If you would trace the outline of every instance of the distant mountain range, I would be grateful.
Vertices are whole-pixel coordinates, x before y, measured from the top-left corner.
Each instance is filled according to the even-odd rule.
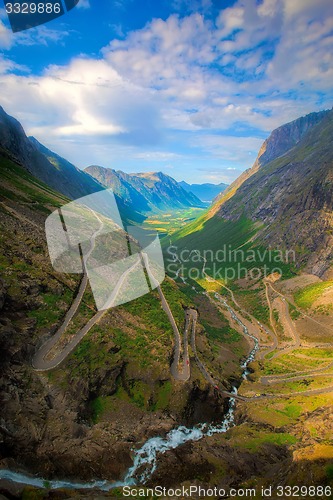
[[[218,195],[213,205],[203,216],[173,235],[178,245],[196,248],[200,246],[219,248],[222,243],[228,243],[224,223],[229,222],[233,224],[233,233],[240,235],[242,230],[237,224],[244,219],[249,222],[247,233],[243,235],[246,243],[246,236],[259,245],[296,249],[299,265],[320,276],[329,271],[332,262],[333,234],[332,212],[333,208],[333,109],[307,115],[275,129],[264,143],[252,168],[247,170],[233,183]],[[124,223],[141,223],[149,213],[191,207],[203,207],[203,203],[192,191],[196,191],[203,199],[205,186],[190,185],[184,182],[180,183],[160,172],[155,173],[131,174],[95,166],[82,171],[66,160],[48,149],[33,138],[28,138],[19,122],[10,116],[0,106],[0,155],[17,163],[30,173],[53,189],[72,199],[87,195],[107,187],[113,188]],[[226,185],[220,185],[213,188],[223,189]]]
[[[56,191],[71,199],[75,199],[111,187],[114,191],[124,224],[138,223],[142,222],[149,212],[162,211],[192,207],[204,207],[203,203],[192,193],[188,193],[172,178],[160,172],[145,174],[130,174],[101,167],[88,167],[84,172],[68,161],[47,148],[33,137],[27,137],[23,128],[17,120],[6,113],[0,105],[0,155],[13,160],[38,179]]]
[[[106,188],[89,175],[76,167],[62,157],[51,151],[41,144],[33,137],[27,137],[23,128],[17,120],[6,113],[0,105],[0,155],[15,161],[35,177],[43,182],[56,191],[71,199],[75,199],[104,189]],[[134,209],[126,204],[121,198],[117,197],[117,202],[124,224],[139,223],[144,220],[144,216]]]
[[[204,205],[194,194],[183,189],[180,184],[171,177],[161,172],[142,173],[130,174],[99,166],[90,166],[84,170],[103,185],[110,188],[130,206],[135,206],[138,211],[145,213],[178,209],[192,207],[203,207]]]
[[[247,241],[257,245],[271,246],[296,250],[298,265],[319,276],[330,273],[333,256],[333,148],[332,144],[333,130],[333,109],[307,115],[274,130],[264,143],[252,168],[245,172],[221,194],[208,212],[185,228],[174,235],[179,247],[196,248],[201,247],[218,249],[223,244],[229,243],[226,228],[230,226],[230,239],[244,231],[243,245]]]
[[[202,202],[210,204],[214,199],[228,187],[228,184],[222,183],[216,185],[212,183],[194,184],[189,184],[182,180],[179,184],[185,190],[192,193],[199,198]]]
[[[0,109],[0,247],[1,265],[0,292],[1,402],[1,464],[14,470],[28,470],[32,477],[67,477],[77,481],[94,481],[101,478],[116,482],[125,476],[131,461],[133,442],[144,442],[152,436],[164,436],[178,424],[192,429],[199,422],[221,422],[226,414],[226,402],[217,391],[243,381],[244,359],[250,359],[255,352],[242,333],[260,330],[261,357],[250,364],[251,374],[238,395],[247,397],[236,415],[242,416],[223,441],[206,436],[199,442],[173,453],[161,454],[157,478],[173,486],[179,484],[179,463],[184,464],[181,479],[191,483],[202,469],[207,486],[224,476],[228,488],[230,476],[235,486],[253,483],[271,485],[273,469],[278,485],[282,476],[285,485],[309,478],[309,484],[330,484],[331,460],[327,443],[331,422],[330,383],[324,359],[330,358],[331,300],[326,296],[321,315],[317,304],[313,309],[314,323],[310,321],[311,310],[300,310],[291,301],[272,288],[271,295],[274,308],[270,309],[269,293],[262,282],[236,282],[222,301],[214,302],[214,294],[204,293],[199,281],[192,286],[166,278],[162,288],[187,343],[184,309],[195,307],[200,315],[191,340],[198,343],[200,359],[188,382],[175,381],[168,375],[172,353],[171,328],[156,291],[106,314],[72,354],[47,379],[31,368],[33,353],[62,325],[75,302],[82,278],[76,274],[59,273],[52,269],[45,241],[45,219],[49,213],[74,198],[102,189],[112,179],[118,203],[129,221],[140,220],[153,209],[162,210],[159,191],[163,189],[170,203],[175,203],[172,195],[184,196],[184,189],[172,179],[159,173],[129,175],[98,167],[101,178],[97,180],[46,148],[33,138],[27,138],[20,124]],[[276,129],[264,143],[254,165],[220,195],[214,204],[203,216],[164,239],[166,244],[176,243],[178,256],[183,248],[221,251],[216,267],[223,266],[223,247],[229,244],[239,250],[280,246],[296,249],[300,271],[308,270],[320,276],[327,276],[332,262],[333,234],[333,110],[308,115]],[[89,287],[64,338],[65,342],[95,314]],[[208,251],[204,261],[194,252],[190,265],[208,275],[211,269]],[[207,278],[207,291],[220,290],[221,284]],[[209,368],[208,377],[220,381],[215,387],[204,377],[205,363]],[[24,487],[23,497],[40,497],[39,493]],[[16,484],[7,499],[21,495]],[[42,495],[53,496],[45,480]],[[273,329],[277,331],[278,348],[274,343]],[[82,491],[73,491],[74,497],[82,498]],[[326,377],[317,385],[317,373]],[[313,294],[313,288],[304,287],[308,296]],[[190,253],[186,252],[182,262],[190,260]],[[265,374],[266,383],[260,385],[261,374]],[[197,203],[190,195],[186,203]],[[268,404],[272,406],[272,412],[264,411]],[[297,401],[296,415],[291,402]]]

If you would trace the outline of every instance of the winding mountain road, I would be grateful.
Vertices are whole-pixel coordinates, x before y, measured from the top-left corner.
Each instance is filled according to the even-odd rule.
[[[65,355],[65,350],[55,359],[59,358],[54,367],[50,361],[46,361],[46,357],[54,346],[66,331],[70,322],[76,313],[81,303],[88,283],[88,278],[86,270],[86,265],[87,261],[95,247],[95,241],[98,235],[104,229],[104,224],[95,212],[91,210],[91,211],[101,224],[92,236],[90,243],[90,248],[86,254],[82,258],[83,277],[77,294],[70,308],[66,314],[63,322],[59,328],[53,336],[43,344],[41,348],[36,352],[31,364],[36,370],[41,371],[49,370],[61,363],[74,348],[77,344],[73,344],[73,348]]]
[[[42,345],[42,346],[35,354],[32,361],[33,368],[37,371],[49,371],[59,366],[73,351],[93,326],[97,324],[112,305],[129,273],[140,263],[140,256],[132,266],[123,273],[118,281],[116,286],[106,303],[104,309],[97,312],[88,322],[85,326],[78,331],[72,339],[56,356],[51,359],[46,359],[53,348],[66,331],[71,320],[72,320],[80,305],[88,283],[88,277],[86,269],[87,262],[95,247],[95,243],[97,236],[104,230],[104,223],[92,209],[91,211],[100,223],[100,227],[94,233],[90,241],[90,249],[82,256],[83,276],[78,293],[66,315],[64,320],[60,327],[52,337]]]
[[[64,334],[77,311],[83,298],[88,282],[86,267],[87,260],[95,248],[95,240],[103,229],[103,223],[96,213],[100,226],[92,237],[89,251],[82,257],[83,275],[78,292],[61,325],[56,332],[36,353],[31,363],[36,371],[47,371],[58,367],[73,351],[93,326],[97,324],[114,302],[125,280],[130,272],[141,263],[141,257],[153,287],[157,289],[161,300],[162,307],[168,316],[174,335],[174,355],[170,370],[172,376],[178,381],[185,382],[189,380],[191,373],[188,348],[189,338],[189,331],[191,331],[191,337],[190,342],[195,361],[205,380],[218,392],[225,397],[230,397],[243,401],[249,401],[267,398],[289,397],[294,395],[321,394],[333,391],[331,387],[284,394],[264,394],[253,396],[243,396],[220,389],[217,383],[199,358],[196,345],[196,327],[198,315],[196,309],[186,308],[185,313],[185,322],[183,335],[181,335],[169,305],[159,283],[155,278],[150,268],[148,256],[143,250],[133,265],[122,274],[117,284],[102,310],[97,312],[75,335],[61,351],[51,359],[47,359],[52,349]],[[294,344],[285,348],[274,354],[273,358],[292,351],[301,346],[300,338],[290,317],[288,303],[285,297],[273,287],[271,283],[264,281],[266,289],[266,296],[270,311],[271,323],[273,319],[273,312],[269,294],[268,287],[278,294],[284,309],[283,316],[291,337],[294,339]],[[333,366],[333,362],[324,367],[308,371],[301,371],[290,374],[263,376],[259,381],[264,385],[271,385],[285,382],[301,380],[305,377],[318,377],[332,374],[325,372]],[[232,301],[240,312],[247,315],[251,320],[273,338],[273,345],[258,357],[261,359],[272,351],[278,349],[278,338],[275,331],[273,332],[259,323],[255,318],[240,306],[236,299],[232,290],[225,285],[221,285],[230,293]],[[205,273],[205,264],[202,270],[208,281],[216,281]],[[232,310],[233,316],[237,318],[236,312]],[[248,333],[249,337],[255,339],[252,335]],[[240,324],[247,329],[239,319]],[[253,356],[258,349],[258,345]]]
[[[296,329],[290,316],[289,309],[289,304],[285,298],[280,298],[282,307],[282,321],[286,327],[289,335],[293,340],[293,344],[284,348],[280,349],[278,353],[277,351],[271,358],[272,359],[279,357],[282,355],[293,351],[301,346],[301,340],[299,335]]]
[[[78,331],[70,342],[63,348],[61,352],[52,359],[48,360],[47,357],[53,347],[67,329],[68,325],[79,305],[81,300],[77,301],[79,294],[78,295],[67,314],[64,322],[53,337],[43,345],[35,355],[32,362],[33,367],[38,371],[49,371],[59,366],[73,351],[93,326],[97,324],[106,313],[108,310],[107,308],[99,311],[93,316],[83,328]],[[123,273],[111,295],[107,303],[107,307],[111,307],[129,273],[141,262],[139,258],[127,271]],[[82,282],[86,278],[86,274],[85,274]],[[79,288],[83,291],[83,286]],[[66,319],[68,315],[68,322]],[[81,297],[82,300],[83,293]]]

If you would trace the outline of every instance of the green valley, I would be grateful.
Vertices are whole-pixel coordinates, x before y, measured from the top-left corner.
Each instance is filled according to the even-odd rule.
[[[11,434],[4,434],[5,457],[34,473],[58,476],[64,473],[60,458],[66,453],[66,476],[75,479],[79,474],[88,480],[97,476],[117,480],[126,473],[132,462],[133,443],[149,443],[150,437],[195,428],[202,423],[213,430],[202,434],[200,441],[177,447],[178,456],[187,471],[184,481],[201,477],[209,484],[209,478],[190,467],[203,455],[209,476],[224,479],[241,459],[248,472],[238,471],[235,477],[236,484],[251,484],[254,480],[266,486],[271,479],[267,468],[253,470],[253,457],[270,465],[279,463],[290,481],[302,472],[304,456],[309,452],[315,458],[309,463],[315,483],[329,484],[329,478],[321,464],[329,467],[333,458],[329,438],[333,380],[332,343],[333,324],[331,311],[332,287],[326,254],[319,263],[313,256],[314,249],[304,245],[288,248],[276,228],[284,235],[284,225],[266,217],[253,216],[244,205],[240,213],[232,204],[239,190],[251,189],[251,176],[225,192],[210,210],[192,206],[145,214],[142,226],[146,232],[160,232],[167,276],[163,283],[142,297],[102,312],[97,310],[92,290],[88,284],[81,290],[86,276],[54,271],[48,257],[43,223],[48,214],[70,201],[66,196],[55,191],[8,154],[0,156],[1,189],[1,306],[4,319],[1,324],[0,339],[5,358],[3,392],[10,402],[3,407],[4,422],[10,422],[13,414],[21,416],[10,424]],[[159,478],[178,477],[172,453],[165,453],[150,480],[157,482]],[[316,118],[309,133],[317,137],[331,126],[325,114],[320,122]],[[278,162],[271,158],[267,164],[255,169],[254,176],[270,176]],[[305,133],[303,141],[287,154],[297,159],[310,139]],[[47,341],[60,333],[59,338],[42,358],[37,356]],[[74,349],[66,353],[66,347],[91,323],[89,328]],[[224,422],[229,411],[233,417],[232,424],[220,435],[219,422]],[[318,222],[325,220],[320,202],[311,212]],[[67,325],[66,319],[78,296],[80,300]],[[298,208],[290,204],[289,211],[298,222]],[[58,355],[61,361],[56,366],[46,367]],[[44,433],[37,436],[33,430],[43,424]],[[267,189],[260,196],[271,197]],[[99,472],[89,466],[93,460]],[[229,203],[232,207],[227,217],[226,212]],[[34,365],[36,360],[47,368]],[[294,233],[303,229],[295,225]],[[18,438],[23,445],[15,446]]]

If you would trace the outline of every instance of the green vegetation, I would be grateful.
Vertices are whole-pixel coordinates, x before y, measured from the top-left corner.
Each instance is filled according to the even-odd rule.
[[[262,433],[262,435],[252,437],[252,436],[248,437],[247,441],[243,445],[242,447],[251,451],[251,452],[255,452],[265,445],[270,444],[281,446],[286,446],[294,444],[297,442],[297,438],[287,433],[272,433],[266,432],[268,433]]]
[[[148,407],[148,400],[151,393],[151,387],[147,384],[144,382],[140,380],[130,381],[130,391],[129,391],[132,401],[140,408],[144,408]]]
[[[333,371],[331,377],[324,374],[314,377],[309,376],[309,377],[304,376],[301,380],[295,380],[283,382],[278,383],[271,386],[267,389],[267,393],[289,394],[292,393],[311,391],[317,389],[322,389],[332,387],[333,383]]]
[[[42,305],[36,309],[29,311],[28,316],[37,320],[36,325],[37,329],[48,327],[50,327],[61,319],[69,307],[72,301],[73,297],[73,293],[69,289],[65,289],[61,296],[50,293],[41,293],[39,296],[42,300],[43,305]]]
[[[144,229],[154,230],[159,232],[161,237],[165,236],[167,234],[171,234],[177,230],[185,226],[193,221],[199,217],[203,213],[204,209],[200,208],[190,208],[175,210],[170,211],[152,215],[147,217],[143,224]]]
[[[242,335],[238,333],[235,329],[231,328],[230,325],[223,326],[220,328],[212,326],[206,321],[201,321],[201,322],[205,329],[207,333],[208,338],[212,340],[217,340],[223,343],[227,343],[228,344],[242,341]]]
[[[330,465],[327,465],[325,470],[326,476],[328,480],[333,481],[333,464],[328,464]]]
[[[319,358],[313,359],[307,351],[305,348],[300,356],[297,355],[297,351],[280,356],[269,361],[264,361],[263,375],[274,375],[298,372],[317,369],[323,367],[327,366],[327,361]]]
[[[205,272],[210,276],[215,279],[230,283],[239,278],[249,277],[253,280],[259,279],[277,270],[286,278],[292,277],[294,273],[292,265],[283,261],[285,257],[277,250],[269,250],[261,246],[253,246],[253,238],[262,226],[244,217],[234,221],[228,221],[215,217],[207,220],[207,213],[176,233],[162,241],[167,263],[171,261],[172,253],[177,254],[183,266],[185,276],[198,280],[204,278],[202,271],[204,260],[206,258]],[[170,248],[170,239],[173,246]]]
[[[289,398],[284,399],[278,398],[269,402],[269,411],[267,411],[267,400],[253,401],[247,406],[247,412],[250,418],[255,421],[272,426],[277,428],[292,424],[300,417],[316,410],[331,406],[332,402],[332,397],[325,395],[312,395],[311,397],[299,395],[293,397],[291,401]]]
[[[233,284],[229,287],[236,293],[239,299],[245,310],[246,310],[251,314],[259,321],[263,323],[269,323],[269,309],[264,295],[260,296],[260,289],[253,290],[247,289],[241,289]]]
[[[253,222],[243,217],[237,221],[226,221],[222,219],[208,218],[208,211],[198,219],[173,235],[172,241],[182,246],[180,247],[196,248],[200,250],[210,249],[215,250],[221,249],[223,244],[230,244],[233,249],[238,248],[245,243],[256,234],[257,230]]]
[[[145,409],[147,411],[156,411],[166,409],[169,405],[172,392],[172,384],[170,380],[168,380],[154,384],[148,384],[141,380],[133,380],[127,381],[123,384],[119,384],[113,397],[122,401],[131,402],[141,409]],[[98,398],[95,404],[99,417],[106,411],[111,411],[114,399],[110,398]]]
[[[24,169],[11,161],[1,157],[0,160],[0,177],[2,181],[2,184],[0,188],[0,195],[13,201],[22,202],[22,196],[23,194],[23,199],[29,202],[29,208],[33,210],[37,210],[44,213],[50,213],[51,210],[47,209],[47,205],[51,204],[55,207],[59,207],[68,202],[69,200],[64,196],[58,193],[42,182],[38,180],[31,175]]]
[[[304,354],[309,357],[314,358],[322,358],[329,359],[329,360],[333,358],[333,348],[318,348],[312,347],[314,348],[306,348],[298,349],[293,351],[293,355],[297,356],[298,354],[304,355]]]
[[[102,415],[107,411],[111,411],[113,407],[113,404],[112,399],[110,396],[104,397],[100,396],[91,401],[90,406],[92,414],[92,419],[94,423],[97,423]]]
[[[101,323],[93,327],[71,356],[71,368],[76,376],[85,376],[93,371],[113,366],[118,362],[131,362],[131,366],[139,370],[153,370],[156,374],[168,369],[168,356],[172,351],[173,332],[168,318],[162,307],[158,292],[154,291],[131,302],[117,307],[118,314],[106,314]],[[174,283],[166,281],[163,284],[163,289],[180,329],[184,326],[184,311],[183,306],[187,301],[186,297],[179,291]],[[134,392],[139,393],[137,387],[131,396],[135,403],[140,406],[145,405],[146,397],[135,400]],[[163,391],[160,387],[161,395],[157,399],[163,398]],[[91,314],[85,305],[83,310]],[[119,325],[119,312],[122,319]]]
[[[65,335],[68,339],[73,336],[82,329],[95,314],[93,307],[88,307],[83,300],[80,304],[76,313],[69,324],[66,330]]]
[[[150,398],[152,394],[152,386],[148,385],[148,384],[141,380],[131,380],[127,381],[125,386],[120,384],[119,384],[116,392],[115,393],[115,397],[123,401],[131,402],[141,409],[150,410]]]
[[[37,334],[42,329],[48,329],[61,320],[73,300],[73,292],[80,277],[59,276],[53,269],[46,253],[45,240],[41,238],[38,229],[43,227],[43,221],[53,208],[60,206],[70,201],[65,197],[54,191],[45,184],[36,179],[20,166],[6,158],[0,157],[0,194],[2,201],[1,209],[7,218],[0,222],[1,233],[0,242],[0,267],[2,271],[2,275],[7,287],[9,297],[20,304],[28,304],[28,316],[35,319]],[[11,220],[20,222],[12,231]]]
[[[232,440],[232,446],[248,450],[253,453],[258,452],[263,447],[267,445],[288,446],[297,443],[297,438],[289,433],[283,432],[272,432],[260,430],[246,424],[244,424],[236,428],[231,429],[224,437],[228,440]]]
[[[296,321],[301,315],[300,311],[292,304],[289,301],[288,303],[290,316],[293,321]]]
[[[292,402],[289,403],[288,402],[283,410],[277,410],[277,411],[291,419],[297,419],[302,413],[302,409],[300,405],[296,403]]]
[[[169,404],[172,390],[172,385],[170,380],[169,380],[162,382],[157,393],[156,401],[152,408],[152,410],[163,410],[167,408]]]
[[[49,495],[47,491],[28,486],[26,486],[22,492],[21,496],[22,500],[41,500],[46,499]],[[45,484],[45,488],[48,488],[48,485]]]
[[[333,281],[326,281],[323,282],[311,284],[300,290],[295,293],[294,296],[295,301],[298,306],[304,309],[309,309],[316,300],[321,297],[321,296],[328,288],[333,287]]]

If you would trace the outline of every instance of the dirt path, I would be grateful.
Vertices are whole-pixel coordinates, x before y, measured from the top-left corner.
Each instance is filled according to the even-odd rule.
[[[293,304],[296,310],[305,318],[306,318],[320,326],[328,330],[332,333],[333,333],[333,328],[327,325],[320,322],[308,315],[301,309],[294,304]],[[285,296],[273,287],[272,283],[269,283],[270,286],[273,291],[281,297],[286,300],[287,300]]]
[[[290,338],[292,338],[294,343],[291,345],[282,349],[271,357],[272,360],[280,356],[289,352],[292,352],[297,349],[301,346],[301,342],[300,337],[298,333],[290,316],[289,309],[289,304],[285,298],[280,298],[281,302],[282,308],[281,322],[283,326],[285,326]]]

